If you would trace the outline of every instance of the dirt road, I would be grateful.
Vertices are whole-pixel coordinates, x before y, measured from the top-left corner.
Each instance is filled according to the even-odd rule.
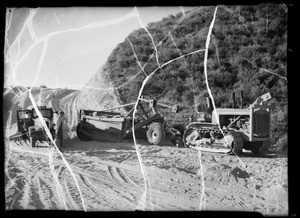
[[[174,211],[181,210],[218,210],[257,211],[263,214],[288,214],[287,193],[287,158],[276,156],[255,156],[249,153],[239,157],[193,150],[193,149],[171,147],[169,142],[165,142],[165,146],[153,146],[144,141],[138,142],[138,148],[143,165],[140,165],[134,144],[130,141],[119,143],[95,142],[82,142],[77,137],[66,143],[63,153],[64,160],[56,149],[49,148],[47,144],[40,144],[40,147],[30,148],[28,142],[10,142],[5,179],[6,209],[54,209],[98,211],[125,210],[169,210]],[[74,178],[68,169],[69,164]]]

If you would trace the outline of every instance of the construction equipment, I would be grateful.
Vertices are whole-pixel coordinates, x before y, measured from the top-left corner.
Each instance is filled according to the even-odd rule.
[[[87,140],[110,141],[117,142],[123,140],[132,138],[134,130],[135,138],[140,139],[147,138],[148,142],[155,145],[161,144],[163,140],[170,139],[172,143],[178,146],[183,145],[182,138],[184,131],[184,127],[180,125],[176,125],[170,126],[166,125],[166,118],[157,112],[157,106],[164,107],[171,109],[174,113],[178,112],[178,106],[170,106],[162,103],[158,103],[156,99],[148,100],[140,97],[137,107],[135,117],[133,117],[135,102],[99,111],[91,110],[80,110],[79,123],[77,127],[77,135],[79,139],[89,141]],[[121,113],[111,112],[121,107],[132,107],[127,114],[123,115]],[[133,125],[133,119],[134,121],[134,128]]]
[[[25,139],[29,139],[30,141],[31,147],[35,147],[37,141],[48,141],[51,145],[51,141],[48,136],[43,126],[42,125],[41,121],[36,112],[34,108],[30,107],[26,110],[18,110],[17,113],[17,119],[18,131],[20,134],[20,138]],[[54,126],[53,121],[53,116],[54,110],[53,112],[52,108],[48,108],[45,106],[38,106],[38,109],[42,115],[45,122],[53,138],[54,138],[55,134]]]
[[[18,110],[17,113],[17,122],[18,132],[19,134],[17,136],[22,139],[29,139],[28,134],[27,135],[29,126],[34,126],[34,122],[32,118],[33,114],[32,115],[32,110]]]
[[[199,115],[200,115],[196,121],[189,124],[186,129],[183,136],[183,140],[185,147],[192,147],[204,150],[216,152],[223,152],[240,154],[243,149],[249,150],[255,153],[268,150],[270,146],[271,127],[270,108],[268,108],[267,102],[271,97],[268,92],[260,97],[246,109],[240,108],[235,108],[235,95],[233,92],[233,108],[217,108],[212,111],[212,103],[210,97],[207,98],[208,106],[205,110],[199,111]]]

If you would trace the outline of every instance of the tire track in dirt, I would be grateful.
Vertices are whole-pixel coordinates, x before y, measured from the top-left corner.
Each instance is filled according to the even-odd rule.
[[[119,198],[126,198],[128,201],[133,202],[137,205],[144,190],[143,180],[138,167],[133,167],[130,165],[122,165],[121,169],[118,164],[114,162],[108,161],[102,161],[100,165],[107,166],[107,171],[110,177],[114,179],[110,182],[109,178],[99,178],[103,184],[107,184],[110,189],[114,190]],[[168,193],[169,190],[154,190],[152,186],[151,192],[152,198],[151,202],[154,207],[160,210],[168,210],[170,209],[179,210],[183,208],[188,209],[193,209],[185,201],[180,198],[176,198],[173,194]],[[157,178],[161,183],[166,183],[165,171],[161,171],[162,175],[158,177],[155,173],[158,169],[154,169],[154,174],[149,174],[149,179],[156,182]],[[184,205],[182,206],[178,206],[174,205],[175,201],[179,205]],[[149,196],[147,196],[147,206],[149,202]],[[132,175],[135,180],[131,179]],[[189,198],[186,195],[185,199]],[[137,183],[133,181],[139,181]],[[133,196],[127,196],[128,194]],[[148,209],[152,206],[147,207]],[[128,172],[130,176],[129,178]]]
[[[43,178],[39,178],[40,190],[42,194],[43,192],[43,197],[45,201],[43,202],[46,202],[45,209],[58,209],[58,205],[54,202],[57,202],[57,200],[53,191],[52,186],[51,187],[52,182],[48,181],[45,181],[47,180]]]
[[[111,177],[121,183],[126,182],[119,174],[116,169],[116,167],[110,166],[111,165],[107,166],[109,172]]]
[[[137,185],[134,181],[130,179],[130,177],[126,175],[126,174],[122,169],[118,168],[116,168],[116,170],[120,176],[125,182],[130,183],[136,186]]]
[[[84,200],[93,206],[92,209],[98,208],[100,209],[104,207],[108,210],[112,209],[111,202],[115,201],[113,208],[118,209],[118,204],[127,205],[133,209],[136,207],[136,203],[141,191],[132,188],[136,185],[121,169],[114,168],[115,176],[113,182],[107,175],[108,172],[107,163],[102,163],[96,168],[103,169],[98,175],[93,168],[87,171],[75,166],[80,162],[87,162],[86,158],[73,161],[72,168],[78,169],[74,171],[79,177],[79,180],[81,188],[85,193]],[[27,179],[26,183],[30,184],[26,190],[25,187],[21,188],[25,193],[20,194],[16,200],[16,203],[11,207],[22,209],[45,209],[50,208],[65,209],[58,205],[57,193],[53,193],[55,189],[54,185],[49,181],[43,179],[43,167],[40,163],[46,164],[48,168],[47,156],[41,155],[39,151],[35,148],[25,148],[26,145],[22,143],[19,158],[21,157],[21,161],[13,161],[14,166],[12,167],[17,169],[22,168],[22,174],[26,175]],[[63,187],[63,193],[66,198],[67,209],[75,210],[82,209],[80,198],[78,191],[64,166],[62,160],[55,158],[54,166]],[[27,196],[29,200],[20,199]],[[24,202],[20,207],[18,202]],[[93,179],[95,186],[91,182]],[[35,182],[31,184],[30,180]],[[51,173],[50,175],[49,180],[51,180]],[[129,190],[130,194],[126,192]],[[15,193],[13,197],[17,196]],[[120,181],[122,184],[120,187]]]
[[[32,175],[32,172],[31,172],[27,174],[27,178],[22,177],[16,182],[17,186],[16,188],[20,191],[19,192],[16,197],[12,198],[11,209],[20,209],[18,208],[27,209],[43,209],[48,206],[49,209],[51,207],[50,206],[47,199],[44,195],[45,192],[41,189],[40,179],[39,176],[42,177],[42,176],[38,174]]]
[[[107,167],[111,177],[116,180],[122,183],[124,182],[132,184],[136,186],[137,184],[127,176],[125,172],[121,169],[120,168],[109,165]]]
[[[111,206],[111,201],[113,201],[116,199],[110,199],[111,194],[106,195],[103,193],[109,192],[114,190],[110,188],[105,184],[111,184],[111,180],[107,178],[107,168],[105,165],[100,165],[100,169],[104,169],[106,167],[106,171],[98,172],[92,172],[84,170],[79,167],[74,166],[73,164],[78,164],[78,161],[82,163],[82,160],[74,160],[72,156],[72,168],[75,174],[79,176],[79,181],[80,187],[83,193],[83,197],[84,201],[89,202],[88,209],[94,209],[97,207],[101,206],[102,210],[104,207],[109,209]],[[72,200],[72,196],[70,196],[69,191],[73,189],[78,192],[77,188],[72,186],[65,188],[66,195],[67,195],[71,202],[70,207],[78,209],[78,204],[76,207],[76,200]],[[59,167],[55,169],[60,172],[59,175],[62,180],[65,172],[65,167]],[[92,184],[91,180],[95,180],[96,184],[101,184],[101,191],[96,187]],[[60,159],[57,164],[61,165],[62,163]],[[117,183],[116,184],[118,187]]]
[[[95,210],[95,208],[100,207],[98,206],[109,208],[111,204],[111,202],[104,193],[99,190],[96,186],[94,186],[91,180],[92,178],[87,177],[89,176],[84,177],[82,174],[79,174],[79,176],[84,186],[81,186],[82,190],[84,190],[84,199],[89,202],[91,202],[87,205],[91,210]]]
[[[147,210],[152,210],[152,208],[163,210],[174,210],[189,209],[193,209],[186,202],[187,197],[184,198],[180,197],[179,198],[173,194],[166,192],[169,190],[156,190],[152,187],[150,191],[151,193],[151,198],[148,192],[146,198],[147,206]],[[118,171],[119,167],[108,165],[108,169],[110,172],[112,178],[119,183],[121,182],[122,186],[117,188],[117,186],[110,185],[110,188],[114,190],[120,197],[125,198],[129,201],[133,202],[137,205],[141,199],[139,198],[143,195],[134,195],[135,191],[133,184],[126,182],[124,178],[122,178],[122,174],[123,170]],[[162,182],[166,182],[163,175],[153,177],[153,174],[149,174],[149,179],[153,181],[159,180]],[[139,172],[131,170],[129,170],[131,174],[136,174]],[[144,187],[141,183],[141,186],[137,186],[144,191]],[[130,194],[135,196],[134,202],[132,197],[127,195]],[[150,205],[150,198],[152,203]]]
[[[74,172],[78,175],[82,182],[81,187],[85,194],[83,199],[90,201],[94,205],[88,205],[93,209],[98,208],[101,210],[120,210],[117,205],[128,205],[122,209],[127,210],[128,208],[135,209],[138,203],[137,201],[140,197],[142,193],[142,188],[135,183],[120,169],[117,170],[117,167],[109,166],[105,164],[101,164],[100,168],[106,167],[106,171],[96,174],[92,172],[88,172],[78,169],[74,168]],[[95,201],[99,203],[97,205]],[[113,204],[110,202],[114,202]]]
[[[84,178],[82,174],[79,174],[79,176],[84,184],[89,188],[97,195],[99,194],[99,192],[97,188],[93,186],[91,182],[88,178]]]
[[[20,199],[24,193],[23,194],[24,190],[20,191],[15,195],[17,196],[12,197],[11,203],[9,209],[22,209],[24,208],[20,207],[19,202]]]
[[[31,187],[32,197],[32,201],[35,208],[36,209],[44,209],[45,207],[45,202],[47,207],[48,202],[47,202],[43,192],[40,185],[39,179],[38,177],[34,177],[30,186]]]
[[[79,193],[76,193],[76,191],[78,191],[74,186],[73,188],[69,181],[67,181],[66,172],[65,170],[62,175],[62,181],[63,193],[66,197],[66,202],[67,208],[68,206],[70,210],[83,210],[83,207],[82,207]],[[81,203],[76,203],[79,202]]]
[[[136,153],[132,153],[134,154],[123,154],[119,156],[108,159],[114,162],[116,162],[120,164],[125,161],[133,157],[134,156],[136,156]]]
[[[22,196],[24,191],[26,191],[22,188],[24,188],[25,182],[21,179],[23,178],[20,178],[16,180],[14,186],[11,187],[11,189],[5,192],[6,200],[6,208],[11,209],[15,209],[20,208],[18,201],[20,200]],[[9,204],[10,202],[10,206]]]
[[[17,156],[18,160],[12,161],[10,168],[9,166],[11,172],[16,170],[21,171],[18,173],[22,182],[20,185],[24,183],[28,186],[29,184],[29,190],[27,190],[24,184],[21,188],[23,192],[19,197],[19,199],[14,199],[15,203],[11,204],[11,208],[32,209],[58,209],[58,201],[57,196],[54,195],[53,190],[55,189],[49,169],[48,162],[48,153],[42,152],[45,148],[34,148],[28,147],[26,142],[20,142],[18,146],[17,143],[11,145],[16,152],[12,156]],[[24,196],[27,195],[28,201]],[[16,202],[20,202],[19,204]]]
[[[138,190],[133,189],[132,185],[122,180],[122,184],[128,184],[126,187],[120,186],[120,180],[117,181],[114,177],[114,182],[109,178],[108,178],[106,174],[102,174],[96,177],[92,175],[87,172],[85,172],[78,170],[73,171],[78,175],[80,179],[79,181],[81,189],[84,194],[84,201],[89,202],[88,206],[90,210],[95,210],[95,208],[99,208],[101,210],[112,210],[112,208],[118,210],[119,208],[117,207],[118,203],[116,202],[120,202],[124,203],[133,209],[136,207],[136,200],[138,195],[139,197]],[[114,202],[115,206],[112,206],[112,202]],[[92,184],[92,180],[94,181],[95,185]],[[118,172],[115,170],[113,171],[116,173]],[[118,196],[117,198],[114,196]],[[118,178],[121,179],[121,177]],[[126,209],[126,207],[123,208]]]
[[[16,201],[16,203],[19,203],[20,207],[24,209],[31,209],[27,206],[29,206],[29,201],[31,196],[30,189],[30,185],[29,183],[25,183],[24,187],[24,191],[22,193],[20,197],[20,200]]]

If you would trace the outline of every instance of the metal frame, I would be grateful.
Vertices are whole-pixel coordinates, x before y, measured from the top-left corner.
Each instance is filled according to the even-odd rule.
[[[129,121],[128,117],[133,114],[134,106],[130,111],[124,115],[121,115],[121,113],[111,112],[110,111],[120,108],[123,108],[128,106],[132,106],[136,105],[136,102],[122,105],[106,109],[99,111],[91,110],[87,110],[81,109],[80,114],[79,123],[85,123],[86,119],[110,123],[123,123],[120,131],[120,135],[117,136],[122,140],[134,131],[135,131],[155,121],[162,123],[164,123],[164,118],[157,111],[156,107],[158,105],[162,107],[166,107],[170,109],[174,112],[178,111],[178,106],[171,106],[161,103],[159,103],[155,100],[151,100],[140,98],[137,105],[137,109],[136,116],[141,119],[134,119],[138,121],[134,126],[134,130],[131,125],[127,128],[124,123]],[[98,138],[93,136],[85,130],[81,129],[80,131],[91,138]],[[101,117],[100,118],[101,114],[106,115],[110,115],[115,116],[110,118],[108,117]],[[142,104],[144,103],[148,104],[149,109],[147,111]],[[96,116],[87,115],[86,113],[95,113]],[[98,129],[102,131],[106,131],[107,130]],[[154,115],[151,115],[151,111],[152,113]]]

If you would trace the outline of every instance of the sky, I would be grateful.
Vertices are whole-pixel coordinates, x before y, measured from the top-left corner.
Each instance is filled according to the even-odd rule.
[[[184,13],[189,10],[193,9],[193,7],[106,7],[99,8],[71,7],[69,8],[39,8],[35,9],[23,8],[7,8],[6,18],[5,47],[5,65],[4,87],[19,85],[27,87],[36,87],[43,85],[52,88],[63,88],[80,89],[84,86],[106,61],[109,55],[118,43],[123,42],[130,33],[134,30],[142,27],[138,17],[145,27],[150,22],[158,21],[171,14]]]

